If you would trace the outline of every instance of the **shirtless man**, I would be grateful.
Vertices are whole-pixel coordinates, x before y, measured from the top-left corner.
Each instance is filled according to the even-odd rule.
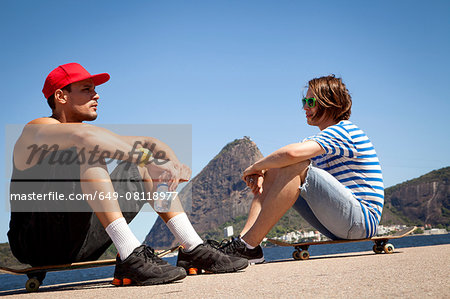
[[[226,255],[202,240],[193,228],[178,199],[172,201],[170,210],[157,212],[183,247],[179,252],[177,267],[171,265],[157,257],[151,248],[140,243],[130,229],[128,225],[145,202],[153,203],[153,199],[134,201],[122,200],[128,192],[153,194],[160,186],[174,192],[180,179],[190,180],[191,170],[179,161],[171,148],[156,138],[141,136],[121,136],[103,128],[84,123],[96,119],[99,96],[94,88],[108,81],[110,77],[107,73],[91,75],[78,63],[69,63],[56,68],[47,77],[42,91],[52,110],[52,116],[34,119],[26,125],[14,148],[14,164],[10,194],[39,194],[58,193],[68,197],[74,194],[106,195],[119,194],[118,200],[90,200],[76,204],[74,212],[48,210],[49,206],[40,202],[26,203],[11,202],[11,218],[8,236],[13,254],[22,262],[37,266],[95,260],[113,243],[118,251],[117,261],[113,284],[120,285],[130,284],[143,285],[166,283],[184,278],[189,267],[203,269],[213,273],[224,272],[233,272],[247,267],[247,260]],[[104,153],[116,153],[114,158],[122,161],[110,175],[107,169],[105,159],[112,156]],[[90,211],[75,210],[84,204]],[[81,158],[88,153],[96,157]],[[69,163],[68,157],[79,157]],[[167,182],[166,186],[157,182]],[[42,150],[36,154],[36,149]]]

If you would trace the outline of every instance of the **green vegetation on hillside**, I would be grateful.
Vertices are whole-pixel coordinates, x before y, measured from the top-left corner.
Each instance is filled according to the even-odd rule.
[[[430,214],[426,213],[427,201],[431,199],[422,194],[414,193],[420,185],[426,190],[426,186],[436,182],[438,184],[432,186],[444,186],[441,190],[445,190],[445,186],[448,186],[450,177],[450,167],[444,167],[430,172],[417,178],[409,180],[385,189],[385,205],[381,222],[382,225],[399,224],[404,224],[410,226],[423,226],[426,218],[430,221],[426,216]],[[443,192],[437,200],[442,206],[435,210],[433,215],[434,219],[430,222],[436,225],[442,224],[445,227],[450,227],[450,209],[447,195]],[[398,205],[398,198],[395,206],[392,200],[399,196],[410,201],[411,205],[404,210],[404,205]],[[422,211],[422,216],[418,209]],[[447,196],[447,201],[444,197]]]
[[[405,181],[405,182],[398,184],[388,188],[386,188],[385,193],[386,197],[387,196],[391,194],[399,189],[412,184],[417,185],[423,183],[438,181],[441,181],[446,183],[447,184],[450,177],[450,167],[446,167],[436,170],[432,171],[426,174],[414,179]]]
[[[0,266],[4,267],[23,268],[27,267],[30,265],[26,265],[19,262],[13,255],[10,248],[9,243],[0,243]]]

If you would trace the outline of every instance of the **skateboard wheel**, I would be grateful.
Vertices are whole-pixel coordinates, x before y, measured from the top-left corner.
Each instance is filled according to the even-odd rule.
[[[110,283],[116,286],[121,286],[122,284],[122,280],[117,278],[114,278],[112,282]]]
[[[376,254],[380,254],[383,253],[384,250],[383,247],[376,245],[373,246],[373,250]]]
[[[384,251],[386,254],[390,254],[394,252],[394,246],[391,244],[389,243],[384,246]]]
[[[309,253],[307,250],[304,250],[300,252],[300,258],[301,260],[305,260],[309,259],[310,254]]]
[[[301,252],[299,251],[294,251],[292,255],[295,261],[296,260],[300,260],[301,258]]]
[[[188,275],[197,275],[199,271],[198,270],[197,268],[189,268],[188,271]]]
[[[132,284],[132,280],[127,278],[123,278],[122,282],[124,286],[130,285]]]
[[[40,283],[38,279],[33,277],[33,278],[28,279],[28,280],[25,285],[26,290],[29,292],[35,292],[39,289],[40,285]]]

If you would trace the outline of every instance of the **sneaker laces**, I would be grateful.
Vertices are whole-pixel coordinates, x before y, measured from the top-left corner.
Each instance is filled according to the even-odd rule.
[[[215,240],[207,240],[206,243],[208,243],[210,246],[220,250],[228,246],[230,242],[232,242],[233,239],[224,239],[220,242],[219,242]]]
[[[164,263],[165,262],[154,253],[154,249],[148,246],[144,246],[137,254],[139,255],[143,255],[146,262],[149,260],[158,264]]]
[[[230,240],[222,245],[222,249],[223,251],[228,253],[229,252],[235,252],[237,248],[237,240]]]
[[[222,242],[218,243],[220,242],[213,240],[206,240],[204,243],[204,245],[210,248],[221,256],[228,256],[227,251],[225,251],[223,245],[223,241],[226,241],[228,242],[228,240],[223,240]]]
[[[231,245],[231,243],[233,243],[234,238],[232,237],[229,239],[223,239],[220,243],[220,248],[224,248]]]
[[[206,243],[212,247],[216,249],[221,249],[221,245],[222,243],[217,242],[219,241],[213,240],[206,240]]]
[[[209,240],[207,241],[210,245],[219,250],[225,253],[232,252],[236,250],[239,245],[237,244],[239,239],[238,240],[239,237],[234,239],[233,238],[227,239],[223,239],[220,243],[217,241],[213,240]]]

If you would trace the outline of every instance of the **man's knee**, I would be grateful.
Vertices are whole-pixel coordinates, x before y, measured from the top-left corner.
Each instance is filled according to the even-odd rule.
[[[265,172],[264,176],[265,180],[270,179],[276,177],[277,177],[277,175],[280,169],[278,168],[272,168],[274,169],[270,169]]]
[[[309,164],[310,166],[310,161],[308,160],[304,161],[287,166],[279,169],[279,171],[278,175],[281,176],[289,178],[295,177],[295,176],[299,175],[302,181],[303,182],[306,177],[308,168]]]
[[[305,181],[309,164],[310,166],[310,161],[308,160],[293,164],[285,167],[279,168],[269,169],[265,174],[263,189],[266,187],[265,189],[270,188],[275,183],[280,183],[284,185],[292,181],[297,177],[299,178],[299,182],[296,182],[300,185]]]
[[[307,172],[309,164],[310,166],[310,162],[311,161],[308,160],[304,161],[280,168],[276,168],[270,169],[265,173],[265,183],[267,180],[267,182],[278,179],[283,178],[287,178],[285,177],[291,178],[294,176],[299,175],[304,178],[305,177],[306,177]]]

